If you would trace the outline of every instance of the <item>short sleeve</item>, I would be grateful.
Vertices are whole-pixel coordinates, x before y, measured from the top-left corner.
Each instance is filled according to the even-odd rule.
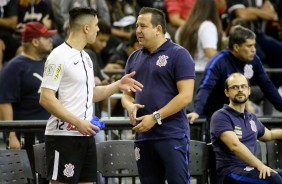
[[[211,118],[210,124],[211,128],[210,126],[211,135],[212,133],[215,137],[219,138],[219,137],[223,132],[228,131],[234,131],[234,128],[231,122],[226,114],[221,110],[219,110],[214,113]]]
[[[200,43],[204,49],[207,48],[212,48],[217,49],[218,37],[217,29],[215,25],[212,22],[208,21],[204,21],[201,25],[199,29],[198,36]]]
[[[177,54],[174,59],[175,67],[175,77],[177,81],[184,79],[194,79],[195,77],[195,64],[191,56],[187,50],[181,47],[180,47],[177,52]]]
[[[21,71],[21,67],[18,66],[13,63],[15,62],[9,61],[11,62],[7,64],[0,73],[0,102],[6,103],[10,103],[20,101],[20,95],[21,77],[20,73]]]

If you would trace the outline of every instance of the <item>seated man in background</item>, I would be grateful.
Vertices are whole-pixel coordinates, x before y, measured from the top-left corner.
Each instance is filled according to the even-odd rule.
[[[257,183],[280,184],[282,183],[282,170],[275,170],[267,166],[256,157],[255,154],[257,147],[257,138],[261,141],[268,141],[276,139],[282,139],[282,129],[272,130],[267,129],[257,118],[254,114],[248,112],[245,107],[250,94],[250,84],[247,78],[242,73],[232,73],[226,80],[224,93],[229,99],[229,105],[224,105],[224,107],[214,113],[211,118],[211,138],[212,144],[216,157],[216,163],[217,173],[222,184],[240,184]]]
[[[231,20],[236,18],[240,18],[246,21],[250,24],[250,28],[256,35],[256,46],[257,54],[266,65],[270,68],[282,68],[282,62],[281,58],[282,56],[282,43],[278,40],[266,34],[265,35],[264,25],[266,21],[270,21],[277,20],[278,16],[272,4],[269,0],[259,1],[251,0],[253,1],[245,0],[236,0],[238,1],[230,0],[226,0],[227,6],[227,10]],[[282,73],[274,73],[271,75],[271,79],[276,87],[279,88],[282,84]]]
[[[229,49],[220,52],[211,59],[206,68],[195,99],[194,102],[194,112],[190,113],[187,115],[191,123],[200,116],[206,116],[208,123],[211,116],[215,111],[221,108],[224,104],[228,103],[228,99],[224,93],[224,81],[233,73],[237,72],[241,73],[249,79],[252,86],[259,86],[265,96],[274,106],[278,111],[282,111],[282,99],[276,88],[269,78],[264,69],[260,58],[256,54],[256,50],[255,46],[256,42],[256,35],[249,29],[239,26],[234,26],[231,30],[228,45]],[[209,137],[209,133],[207,132],[205,141],[210,142]],[[209,123],[207,125],[207,129],[209,129]]]

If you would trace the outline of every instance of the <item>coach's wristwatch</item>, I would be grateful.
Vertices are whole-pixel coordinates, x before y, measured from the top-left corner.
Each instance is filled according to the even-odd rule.
[[[161,116],[159,112],[158,111],[154,111],[156,112],[153,112],[153,116],[156,121],[157,121],[158,125],[161,125],[162,124],[161,120]]]

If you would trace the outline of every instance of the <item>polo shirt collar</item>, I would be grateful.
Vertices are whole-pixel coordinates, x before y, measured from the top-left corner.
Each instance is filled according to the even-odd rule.
[[[248,117],[250,116],[250,114],[245,108],[244,113],[241,113],[235,110],[226,104],[225,103],[223,108],[233,115],[237,117],[240,116],[245,117],[243,116]]]
[[[168,39],[157,49],[152,53],[150,54],[159,53],[157,52],[162,51],[169,50],[170,46],[171,42],[172,43],[171,39],[166,38]],[[149,52],[146,48],[142,47],[141,49],[146,52],[149,53]]]

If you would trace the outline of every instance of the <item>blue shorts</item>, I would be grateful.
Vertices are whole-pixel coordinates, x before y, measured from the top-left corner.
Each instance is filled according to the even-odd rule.
[[[61,182],[71,184],[75,184],[79,182],[97,182],[97,168],[96,145],[95,141],[94,136],[46,136],[45,140],[47,171],[47,179]]]
[[[165,180],[167,180],[168,184],[190,184],[190,175],[188,166],[189,160],[189,145],[188,138],[184,138],[182,139],[167,139],[161,140],[147,141],[135,142],[135,151],[138,169],[140,180],[142,184],[165,184]]]
[[[279,173],[277,174],[271,173],[271,175],[270,177],[266,177],[266,179],[259,179],[259,171],[256,169],[246,169],[246,167],[237,167],[233,169],[232,169],[231,173],[227,174],[224,178],[222,178],[221,184],[254,184],[252,183],[261,184],[282,184],[282,170],[275,170]]]

